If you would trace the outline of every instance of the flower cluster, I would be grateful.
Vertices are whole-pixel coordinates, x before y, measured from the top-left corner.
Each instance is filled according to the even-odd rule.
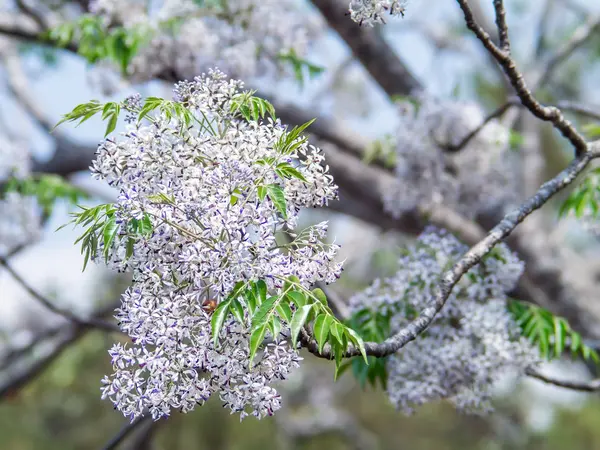
[[[3,254],[20,245],[38,239],[41,230],[40,221],[40,212],[34,197],[25,197],[16,192],[7,192],[0,200],[0,254]],[[0,185],[10,177],[23,178],[29,174],[30,166],[29,152],[23,150],[23,146],[0,136]]]
[[[166,73],[176,73],[179,78],[191,78],[206,71],[211,67],[217,66],[234,78],[244,78],[274,73],[287,68],[279,56],[292,53],[300,58],[308,52],[309,41],[317,35],[322,27],[313,16],[301,14],[294,0],[219,0],[200,2],[192,0],[164,0],[148,6],[147,2],[135,1],[95,0],[91,5],[91,11],[106,19],[106,23],[118,23],[130,28],[143,28],[152,37],[148,45],[142,46],[128,69],[128,75],[135,80],[144,81]]]
[[[372,26],[376,23],[380,23],[385,24],[384,17],[385,15],[396,16],[403,16],[408,2],[407,0],[352,0],[349,5],[350,18],[361,25]]]
[[[467,273],[455,287],[443,308],[432,325],[416,340],[388,359],[388,395],[395,406],[410,414],[416,405],[447,398],[461,410],[469,412],[484,412],[489,410],[492,385],[499,377],[511,370],[521,371],[539,360],[539,355],[529,340],[521,336],[520,329],[507,310],[505,293],[513,288],[523,269],[523,263],[504,246],[500,246],[483,261]],[[447,233],[429,229],[420,236],[415,245],[399,260],[401,270],[391,278],[377,281],[363,292],[353,297],[351,301],[352,308],[356,311],[366,308],[377,313],[391,316],[391,331],[396,332],[405,326],[432,300],[441,276],[450,264],[464,254],[468,249]]]
[[[133,348],[117,345],[111,351],[115,373],[104,379],[103,397],[109,397],[120,411],[134,418],[148,410],[155,419],[167,415],[173,407],[188,411],[217,391],[225,405],[244,416],[249,412],[260,418],[280,408],[280,398],[269,384],[276,379],[284,379],[299,360],[296,350],[284,342],[288,324],[273,336],[249,369],[250,326],[246,308],[243,324],[227,318],[216,345],[211,341],[211,315],[216,304],[228,297],[236,284],[264,280],[271,295],[280,293],[287,278],[294,275],[306,289],[316,281],[335,282],[343,267],[334,259],[339,246],[324,243],[328,224],[321,223],[296,234],[285,231],[295,227],[301,207],[324,206],[338,194],[319,150],[275,120],[245,120],[238,115],[244,99],[241,82],[228,79],[222,72],[213,71],[190,82],[181,82],[175,87],[176,104],[194,114],[190,121],[160,113],[148,116],[150,124],[132,122],[121,140],[107,139],[100,147],[92,169],[95,177],[106,181],[120,191],[116,208],[118,236],[108,249],[100,249],[114,268],[133,271],[133,284],[124,295],[117,315],[121,329],[133,339]],[[134,113],[141,105],[139,97],[132,97],[124,104]],[[145,224],[151,231],[131,235],[133,224]],[[292,242],[277,243],[276,233],[289,233]]]
[[[459,145],[463,139],[484,121],[483,111],[475,104],[452,101],[440,101],[424,95],[416,103],[404,102],[400,106],[400,123],[396,135],[396,172],[399,183],[384,196],[385,207],[392,215],[397,216],[421,203],[443,203],[471,217],[483,212],[505,206],[515,199],[514,184],[513,156],[509,150],[509,130],[492,120],[458,152],[446,151]]]

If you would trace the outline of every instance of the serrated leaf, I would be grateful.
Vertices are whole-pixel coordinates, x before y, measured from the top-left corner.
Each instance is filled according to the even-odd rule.
[[[285,199],[285,195],[283,189],[279,185],[275,184],[270,184],[266,186],[267,192],[268,197],[270,198],[278,212],[281,214],[284,219],[287,219],[287,204]]]
[[[279,336],[282,327],[281,322],[277,316],[273,316],[271,320],[271,321],[268,322],[268,328],[270,331],[274,339],[275,339]]]
[[[253,290],[248,289],[244,292],[244,296],[250,316],[253,316],[255,311],[257,307],[257,303],[256,296]]]
[[[303,292],[299,291],[291,291],[286,294],[291,302],[293,302],[297,307],[301,307],[307,305],[307,301],[306,297]]]
[[[328,303],[327,298],[325,294],[322,289],[318,288],[316,288],[312,290],[313,295],[319,300],[319,302],[325,305],[329,304]]]
[[[256,329],[268,324],[271,320],[275,312],[275,309],[280,298],[279,296],[272,296],[262,303],[252,318],[252,330]]]
[[[341,345],[345,345],[345,342],[343,338],[344,334],[344,326],[340,323],[334,320],[330,328],[330,330],[331,334],[336,338],[337,342]]]
[[[258,280],[254,285],[255,293],[257,301],[257,305],[259,305],[267,299],[267,287],[266,283],[262,280]]]
[[[292,312],[290,307],[287,303],[283,302],[281,302],[277,305],[276,310],[280,317],[288,323],[290,323],[292,316]]]
[[[321,314],[316,317],[314,324],[314,332],[315,338],[319,346],[319,352],[322,352],[324,346],[329,336],[329,332],[331,324],[333,320],[332,316],[325,314]]]
[[[225,300],[219,304],[213,313],[211,319],[211,328],[213,336],[213,344],[216,348],[219,339],[219,335],[223,325],[226,318],[229,313],[230,304],[230,300]]]
[[[261,185],[257,187],[257,191],[258,197],[261,202],[264,200],[267,194],[267,189],[266,187]]]
[[[250,357],[249,355],[250,362],[250,366],[251,366],[254,358],[259,347],[263,343],[266,332],[266,325],[262,325],[264,326],[258,328],[253,331],[250,337]]]
[[[113,243],[117,234],[119,227],[114,216],[106,222],[103,228],[103,236],[104,252],[105,260],[108,261],[109,254]]]
[[[303,174],[298,170],[289,164],[290,163],[284,162],[286,163],[281,163],[276,166],[275,171],[281,178],[295,178],[305,182],[307,181]]]
[[[234,316],[239,323],[243,325],[245,324],[244,315],[244,311],[243,307],[237,298],[232,300],[230,305],[230,309]]]
[[[363,340],[353,329],[346,327],[345,330],[345,335],[346,333],[349,337],[349,341],[350,339],[358,348],[360,352],[363,357],[365,363],[368,365],[369,363],[364,345],[364,341]]]
[[[290,326],[292,343],[295,348],[297,343],[298,336],[302,327],[304,326],[307,318],[312,308],[312,305],[304,305],[297,309],[294,314],[291,321]]]

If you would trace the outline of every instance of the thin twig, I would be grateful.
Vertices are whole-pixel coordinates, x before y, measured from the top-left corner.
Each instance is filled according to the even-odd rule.
[[[150,416],[140,416],[130,423],[123,426],[115,436],[111,438],[111,439],[103,449],[104,450],[112,450],[118,447],[119,444],[123,441],[134,431],[142,424],[150,418]]]
[[[536,82],[532,83],[532,90],[535,91],[547,83],[555,72],[557,67],[567,59],[579,48],[591,39],[595,32],[600,31],[600,15],[589,17],[587,21],[576,29],[569,40],[562,45],[558,50],[543,66],[539,72],[539,78]]]
[[[99,328],[107,331],[120,332],[120,329],[115,325],[101,320],[93,319],[87,319],[81,318],[69,311],[56,306],[43,295],[32,287],[29,283],[15,271],[11,265],[5,258],[0,256],[0,266],[3,266],[8,273],[33,297],[49,310],[63,317],[68,320],[81,326]]]
[[[494,7],[496,15],[496,23],[498,31],[499,39],[499,43],[500,49],[505,52],[510,53],[510,42],[508,34],[508,27],[506,21],[506,12],[502,0],[494,0]]]
[[[545,106],[537,101],[528,87],[521,73],[517,68],[515,62],[508,51],[498,48],[492,41],[489,35],[476,22],[467,0],[456,0],[463,12],[467,27],[472,31],[488,51],[497,61],[503,69],[516,93],[525,107],[541,120],[551,122],[556,129],[560,131],[565,138],[569,140],[575,149],[576,156],[582,155],[587,149],[587,144],[584,138],[576,129],[571,122],[567,120],[559,109],[553,106]],[[505,13],[502,0],[495,0],[494,5],[496,9],[496,14],[504,17]],[[499,19],[499,23],[506,25],[503,19]]]
[[[600,390],[600,378],[585,382],[581,381],[560,380],[543,374],[534,368],[529,368],[525,370],[526,375],[552,385],[572,390],[587,392],[596,392]]]
[[[93,328],[77,324],[71,323],[65,328],[63,328],[63,335],[50,353],[38,359],[15,376],[11,376],[11,378],[3,384],[0,384],[0,400],[15,393],[24,386],[33,380],[55,360],[71,345],[78,341],[82,337]],[[101,318],[111,313],[118,305],[121,301],[117,301],[101,308],[92,315],[96,318]]]
[[[489,114],[482,122],[482,123],[466,135],[458,144],[454,145],[446,145],[445,150],[452,153],[457,152],[461,150],[478,134],[493,120],[498,118],[504,115],[511,107],[516,106],[520,106],[521,104],[519,98],[515,98],[507,100],[508,101]]]
[[[589,118],[595,120],[600,121],[600,107],[596,107],[589,105],[584,104],[571,101],[561,101],[557,103],[557,106],[563,110],[578,114]]]

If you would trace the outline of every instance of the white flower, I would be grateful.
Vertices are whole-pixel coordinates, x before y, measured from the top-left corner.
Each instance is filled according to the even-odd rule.
[[[523,263],[503,245],[497,247],[496,252],[468,272],[454,288],[446,304],[430,327],[419,337],[388,359],[388,394],[393,404],[409,414],[415,406],[442,399],[450,399],[459,409],[470,412],[487,412],[491,407],[489,403],[493,384],[504,374],[515,369],[522,372],[526,367],[539,361],[539,355],[531,343],[522,336],[518,327],[507,310],[505,293],[513,288],[523,269]],[[451,262],[459,258],[467,249],[451,235],[430,229],[421,235],[414,246],[399,261],[400,271],[390,279],[376,281],[373,285],[351,299],[352,308],[356,311],[366,308],[384,314],[391,314],[392,333],[403,328],[432,300],[441,276]]]
[[[320,241],[326,236],[327,224],[322,223],[294,235],[291,244],[279,245],[275,235],[295,226],[302,207],[323,206],[336,197],[337,188],[323,163],[322,153],[304,140],[296,141],[295,149],[283,151],[279,141],[286,131],[279,122],[238,120],[231,112],[243,84],[229,79],[221,72],[211,71],[209,75],[176,85],[176,99],[194,112],[197,120],[190,125],[159,115],[151,117],[151,125],[132,125],[120,140],[107,139],[100,147],[92,168],[95,177],[105,180],[120,191],[116,207],[122,236],[134,220],[149,220],[153,224],[151,235],[137,236],[132,243],[128,239],[116,240],[109,252],[109,266],[133,272],[133,284],[124,295],[117,316],[121,329],[132,338],[133,347],[117,346],[112,350],[115,373],[104,380],[103,396],[111,399],[119,410],[133,418],[149,409],[154,418],[165,416],[174,408],[188,411],[217,391],[225,405],[242,417],[251,414],[261,418],[280,408],[280,397],[269,383],[286,378],[299,361],[298,352],[283,341],[283,334],[273,336],[253,367],[249,368],[249,318],[243,326],[231,319],[226,320],[216,347],[212,343],[210,313],[201,306],[208,299],[222,300],[229,295],[236,283],[264,280],[272,294],[280,292],[286,278],[293,275],[307,288],[317,281],[335,281],[343,268],[335,259],[338,246]],[[126,101],[129,108],[140,107],[140,98],[132,97]]]
[[[392,16],[403,16],[408,0],[352,0],[349,5],[350,18],[361,25],[372,26],[376,23],[385,23],[384,17],[387,15]]]

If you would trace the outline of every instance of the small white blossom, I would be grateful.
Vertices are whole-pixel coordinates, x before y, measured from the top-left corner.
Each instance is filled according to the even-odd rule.
[[[494,383],[505,373],[515,370],[522,372],[526,367],[539,361],[539,354],[529,340],[521,336],[520,330],[506,309],[506,292],[513,288],[523,270],[523,263],[503,245],[497,247],[495,253],[470,270],[454,288],[446,303],[432,324],[422,335],[389,358],[387,365],[388,375],[388,394],[393,404],[407,413],[412,412],[414,407],[429,402],[444,399],[450,400],[461,410],[469,412],[487,412],[491,407],[489,402]],[[356,311],[365,308],[384,314],[391,314],[392,332],[397,332],[409,323],[434,297],[440,278],[449,265],[468,250],[453,237],[445,232],[427,230],[399,261],[400,271],[391,278],[377,281],[363,292],[351,298],[352,308]]]
[[[148,409],[155,419],[167,415],[174,408],[188,411],[217,391],[225,406],[244,417],[250,413],[261,418],[280,408],[280,397],[270,385],[273,381],[285,379],[300,359],[297,352],[282,340],[283,334],[273,337],[253,366],[249,368],[249,347],[250,329],[247,316],[245,326],[228,318],[221,332],[219,344],[214,347],[211,336],[210,313],[201,306],[208,299],[220,301],[227,297],[237,282],[265,281],[271,294],[279,293],[286,278],[294,274],[307,289],[316,281],[333,282],[339,277],[342,267],[335,259],[338,245],[322,243],[328,224],[320,223],[293,236],[292,244],[278,245],[275,234],[296,226],[299,212],[303,207],[324,206],[337,196],[337,188],[323,163],[323,154],[303,140],[295,150],[283,152],[277,143],[286,131],[279,122],[239,120],[230,113],[242,86],[241,82],[231,80],[218,70],[207,75],[176,85],[176,99],[194,112],[199,121],[190,126],[162,115],[153,116],[150,125],[132,124],[120,140],[107,139],[100,147],[92,168],[94,175],[120,190],[117,205],[121,233],[125,234],[131,220],[149,218],[153,226],[151,235],[136,237],[127,258],[127,239],[116,241],[109,253],[109,266],[133,272],[133,284],[124,295],[117,316],[121,329],[133,339],[133,347],[117,346],[111,351],[115,373],[104,380],[103,396],[110,398],[123,413],[134,418]],[[280,176],[275,167],[296,170],[299,176]],[[133,96],[126,101],[129,108],[140,107],[140,98]],[[268,188],[282,193],[285,209],[273,190],[261,191]]]
[[[372,26],[376,23],[380,23],[385,24],[384,16],[403,16],[408,2],[407,0],[352,0],[349,5],[349,8],[351,19],[361,25]]]

